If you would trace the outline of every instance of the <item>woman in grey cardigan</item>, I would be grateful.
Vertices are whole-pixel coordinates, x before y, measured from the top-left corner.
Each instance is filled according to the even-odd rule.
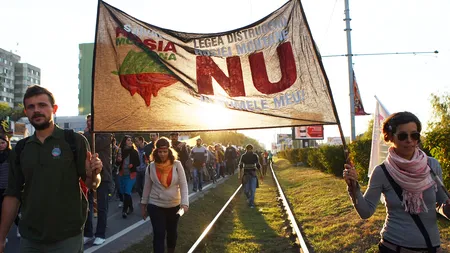
[[[409,112],[401,112],[390,115],[383,123],[382,130],[384,140],[391,145],[387,157],[383,163],[375,168],[370,178],[368,187],[363,196],[359,190],[359,184],[357,187],[356,196],[350,195],[355,204],[355,208],[361,218],[366,219],[374,214],[382,193],[384,197],[387,215],[381,233],[381,240],[378,246],[381,252],[441,252],[440,239],[435,208],[436,203],[443,203],[448,202],[448,197],[436,181],[438,176],[442,182],[442,170],[438,161],[426,155],[418,146],[420,139],[421,123],[415,115]],[[357,181],[358,177],[356,170],[350,165],[346,163],[343,176],[346,182]],[[348,187],[349,193],[354,191]],[[419,228],[421,223],[425,229]]]
[[[188,197],[188,188],[184,170],[181,162],[175,159],[175,151],[171,149],[168,139],[163,137],[156,142],[156,147],[152,154],[153,161],[150,165],[145,174],[145,182],[141,204],[141,210],[144,221],[149,215],[151,220],[153,229],[153,251],[156,253],[163,253],[165,248],[166,233],[167,235],[167,247],[169,253],[173,253],[175,249],[177,237],[177,226],[180,215],[176,214],[179,210],[188,211],[189,204]]]

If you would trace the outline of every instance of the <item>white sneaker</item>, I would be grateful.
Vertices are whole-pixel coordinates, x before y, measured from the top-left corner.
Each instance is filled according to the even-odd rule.
[[[120,202],[118,206],[118,208],[122,208],[123,206],[123,202]]]
[[[19,228],[17,228],[17,230],[16,234],[17,238],[21,238],[21,235],[19,231]]]
[[[95,239],[93,238],[95,237],[84,237],[83,242],[84,240],[84,244],[85,244]]]
[[[94,240],[93,245],[99,245],[103,244],[106,240],[107,239],[101,238],[97,237],[99,238],[95,238],[95,242]]]

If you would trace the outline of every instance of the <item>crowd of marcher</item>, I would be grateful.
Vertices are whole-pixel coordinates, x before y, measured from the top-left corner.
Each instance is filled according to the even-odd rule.
[[[192,183],[192,191],[202,191],[204,182],[209,181],[213,183],[238,171],[249,207],[254,209],[256,189],[265,176],[272,161],[273,154],[269,151],[255,151],[252,145],[246,145],[245,149],[229,143],[225,146],[217,143],[207,144],[199,137],[196,141],[196,145],[191,147],[180,140],[177,132],[170,133],[168,138],[155,133],[149,134],[149,142],[142,136],[124,135],[118,143],[113,134],[96,134],[93,139],[91,116],[87,116],[85,132],[79,133],[58,127],[54,122],[54,115],[58,108],[52,93],[41,86],[29,86],[23,100],[26,115],[36,131],[33,135],[19,141],[13,150],[7,133],[0,133],[0,253],[4,252],[8,233],[14,221],[18,225],[17,236],[21,237],[20,252],[53,252],[76,253],[83,252],[84,244],[91,242],[96,246],[106,242],[107,217],[110,199],[118,196],[123,218],[127,218],[138,205],[143,219],[150,217],[153,229],[153,252],[175,252],[178,222],[181,215],[189,210],[188,182]],[[435,205],[446,206],[450,201],[442,184],[442,170],[438,161],[419,150],[421,123],[414,114],[407,112],[393,113],[384,122],[382,128],[384,140],[391,145],[386,160],[374,169],[365,193],[361,193],[356,169],[350,164],[346,164],[343,177],[349,186],[348,191],[357,212],[364,219],[374,214],[381,195],[384,196],[387,214],[379,245],[379,252],[441,252]],[[132,197],[135,193],[139,195],[140,203],[133,203]],[[96,209],[97,224],[94,232],[93,223]],[[96,154],[89,152],[95,146]]]
[[[1,196],[0,253],[3,252],[7,240],[6,236],[14,220],[17,226],[17,236],[22,238],[19,252],[83,252],[84,244],[102,245],[106,240],[106,233],[110,200],[117,197],[124,218],[133,213],[137,203],[133,203],[132,194],[138,194],[140,199],[140,209],[143,219],[150,217],[153,227],[154,243],[154,252],[164,252],[166,241],[168,252],[174,252],[177,236],[177,226],[179,217],[189,209],[188,190],[188,182],[191,182],[193,192],[202,191],[204,183],[210,181],[215,183],[220,179],[234,174],[240,168],[240,177],[246,185],[245,190],[250,207],[254,207],[255,183],[255,169],[264,175],[273,155],[268,151],[254,153],[250,144],[245,150],[230,143],[226,146],[216,143],[208,145],[198,138],[194,147],[180,141],[178,132],[171,132],[168,137],[160,137],[158,133],[150,133],[148,143],[143,136],[123,135],[119,143],[114,134],[98,133],[94,135],[92,131],[92,115],[87,115],[85,131],[76,133],[72,130],[61,129],[54,122],[54,114],[58,108],[52,93],[41,86],[30,86],[27,90],[24,99],[25,113],[36,131],[33,136],[20,140],[12,150],[7,133],[0,133],[0,192]],[[98,218],[94,231],[93,218]],[[90,154],[95,145],[96,154]],[[52,196],[52,198],[40,198],[43,196]]]

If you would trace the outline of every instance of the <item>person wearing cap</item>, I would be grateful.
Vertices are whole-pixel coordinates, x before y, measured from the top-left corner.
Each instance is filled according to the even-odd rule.
[[[145,174],[145,181],[142,200],[141,198],[141,211],[144,221],[149,215],[153,229],[153,252],[158,253],[163,253],[165,249],[165,243],[167,240],[167,245],[168,253],[175,252],[177,237],[177,228],[180,215],[176,214],[180,211],[187,212],[189,208],[188,187],[183,167],[180,161],[176,161],[176,153],[170,146],[168,138],[162,137],[156,143],[156,147],[152,154],[153,162],[151,162],[148,169]]]
[[[176,151],[178,155],[178,159],[181,163],[184,169],[186,174],[185,175],[187,180],[189,181],[190,176],[189,174],[189,170],[187,164],[187,162],[189,158],[189,153],[188,151],[185,143],[178,140],[179,135],[177,132],[173,132],[171,133],[170,134],[171,144],[172,148]]]
[[[198,190],[202,191],[203,169],[206,165],[206,161],[208,157],[208,153],[207,149],[203,146],[202,145],[202,140],[203,139],[199,138],[196,141],[196,146],[192,148],[190,155],[190,156],[193,160],[193,168],[192,172],[193,180],[193,191],[196,192],[198,188]]]

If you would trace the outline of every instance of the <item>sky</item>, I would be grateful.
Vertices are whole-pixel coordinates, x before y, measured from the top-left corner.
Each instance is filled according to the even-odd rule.
[[[428,52],[439,50],[439,54],[405,54],[374,56],[353,56],[354,68],[362,99],[366,112],[371,113],[375,112],[375,94],[389,112],[409,111],[417,115],[425,127],[432,117],[430,98],[432,93],[439,95],[450,92],[450,82],[448,78],[450,65],[450,0],[390,0],[350,1],[352,48],[354,54]],[[78,70],[79,44],[94,42],[97,1],[91,0],[64,1],[48,0],[15,0],[2,2],[2,27],[0,48],[13,52],[21,56],[22,61],[41,68],[42,75],[41,84],[53,92],[59,105],[58,116],[78,115]],[[282,0],[195,0],[191,1],[179,0],[165,1],[143,0],[108,0],[106,2],[145,22],[158,26],[178,31],[204,33],[222,32],[245,26],[266,16],[286,2]],[[347,46],[344,17],[344,0],[304,0],[302,2],[312,34],[322,56],[347,54]],[[324,57],[323,61],[343,130],[346,136],[350,136],[350,115],[348,73],[346,57]],[[276,133],[289,133],[290,129],[247,130],[242,132],[257,139],[268,147],[275,139]],[[357,116],[356,121],[356,135],[365,132],[372,116]],[[325,137],[339,136],[338,128],[334,126],[325,126]]]

